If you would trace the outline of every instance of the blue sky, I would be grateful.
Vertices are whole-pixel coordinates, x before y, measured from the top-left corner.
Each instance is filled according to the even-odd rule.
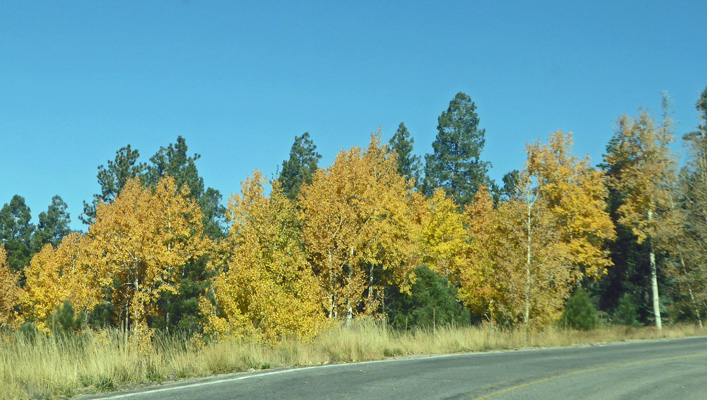
[[[270,177],[287,156],[295,136],[308,131],[323,156],[321,165],[329,166],[340,149],[367,145],[370,133],[380,126],[386,141],[404,121],[415,140],[415,151],[421,155],[432,151],[438,117],[458,91],[466,92],[475,102],[487,138],[482,158],[492,163],[491,177],[498,180],[509,170],[523,168],[525,143],[545,138],[556,129],[574,132],[576,152],[598,163],[620,114],[635,115],[639,105],[658,112],[662,89],[673,97],[678,134],[692,130],[699,120],[694,104],[707,85],[707,1],[595,1],[591,2],[543,1],[388,1],[330,1],[278,1],[112,1],[5,1],[0,7],[0,205],[19,194],[25,197],[35,219],[57,193],[68,203],[74,228],[84,228],[78,221],[83,202],[99,190],[96,178],[97,167],[113,158],[118,149],[128,144],[140,151],[144,161],[182,134],[192,152],[203,155],[197,165],[206,183],[226,196],[239,190],[240,182],[257,167]]]

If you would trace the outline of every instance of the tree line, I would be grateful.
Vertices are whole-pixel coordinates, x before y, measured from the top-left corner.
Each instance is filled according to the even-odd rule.
[[[155,331],[184,331],[216,337],[247,337],[270,342],[293,335],[308,340],[333,321],[347,321],[360,316],[382,317],[400,328],[449,322],[539,328],[571,319],[567,314],[581,301],[608,321],[627,324],[656,324],[692,321],[700,324],[707,308],[707,271],[704,248],[707,237],[707,88],[697,102],[702,124],[682,138],[690,157],[681,169],[670,147],[676,135],[666,94],[659,119],[642,109],[636,117],[621,116],[599,166],[575,154],[571,133],[556,131],[545,142],[527,143],[524,169],[507,173],[499,184],[487,177],[490,164],[481,158],[485,137],[474,102],[464,92],[456,95],[439,117],[433,152],[420,159],[413,151],[414,140],[403,122],[387,144],[376,131],[367,147],[341,151],[330,167],[319,167],[320,156],[308,132],[296,137],[288,157],[272,180],[256,170],[223,207],[219,191],[206,187],[197,169],[198,154],[189,155],[184,137],[161,149],[144,164],[138,151],[127,145],[97,171],[100,190],[85,206],[80,218],[88,227],[85,233],[70,231],[66,204],[56,195],[35,226],[23,198],[17,194],[0,211],[0,325],[12,328],[30,325],[50,332],[67,313],[80,322],[74,328],[115,326],[147,339]]]

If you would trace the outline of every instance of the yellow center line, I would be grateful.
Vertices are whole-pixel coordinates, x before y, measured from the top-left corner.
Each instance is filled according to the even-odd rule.
[[[509,387],[505,389],[482,396],[474,398],[476,400],[488,399],[494,397],[520,389],[547,382],[559,379],[597,372],[608,370],[640,365],[644,365],[675,360],[702,357],[706,357],[707,353],[700,353],[698,354],[694,354],[679,356],[675,356],[651,359],[631,362],[606,364],[595,367],[578,370],[533,381],[522,384]]]

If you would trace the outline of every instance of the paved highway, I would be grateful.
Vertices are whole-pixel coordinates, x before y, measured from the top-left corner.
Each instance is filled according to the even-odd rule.
[[[596,346],[466,354],[443,356],[405,358],[371,362],[275,370],[225,376],[210,379],[167,385],[135,392],[120,393],[105,397],[110,399],[161,400],[204,399],[209,400],[232,399],[521,399],[707,399],[707,337],[683,339],[626,343]]]

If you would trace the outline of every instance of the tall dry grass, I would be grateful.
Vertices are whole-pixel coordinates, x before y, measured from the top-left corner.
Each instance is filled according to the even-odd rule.
[[[304,343],[294,340],[285,340],[272,347],[252,342],[222,340],[204,344],[186,337],[155,337],[149,349],[133,347],[125,336],[117,330],[107,330],[64,338],[39,334],[34,336],[13,332],[0,333],[0,399],[69,397],[87,393],[106,392],[179,379],[285,366],[313,365],[383,359],[387,357],[420,354],[438,354],[538,347],[554,347],[642,339],[674,338],[707,334],[705,330],[686,325],[665,327],[661,332],[651,328],[610,327],[586,332],[562,330],[553,328],[540,331],[506,330],[489,327],[443,327],[433,330],[419,330],[404,332],[391,330],[383,324],[370,321],[359,321],[349,327],[339,326],[324,332],[313,343]]]

